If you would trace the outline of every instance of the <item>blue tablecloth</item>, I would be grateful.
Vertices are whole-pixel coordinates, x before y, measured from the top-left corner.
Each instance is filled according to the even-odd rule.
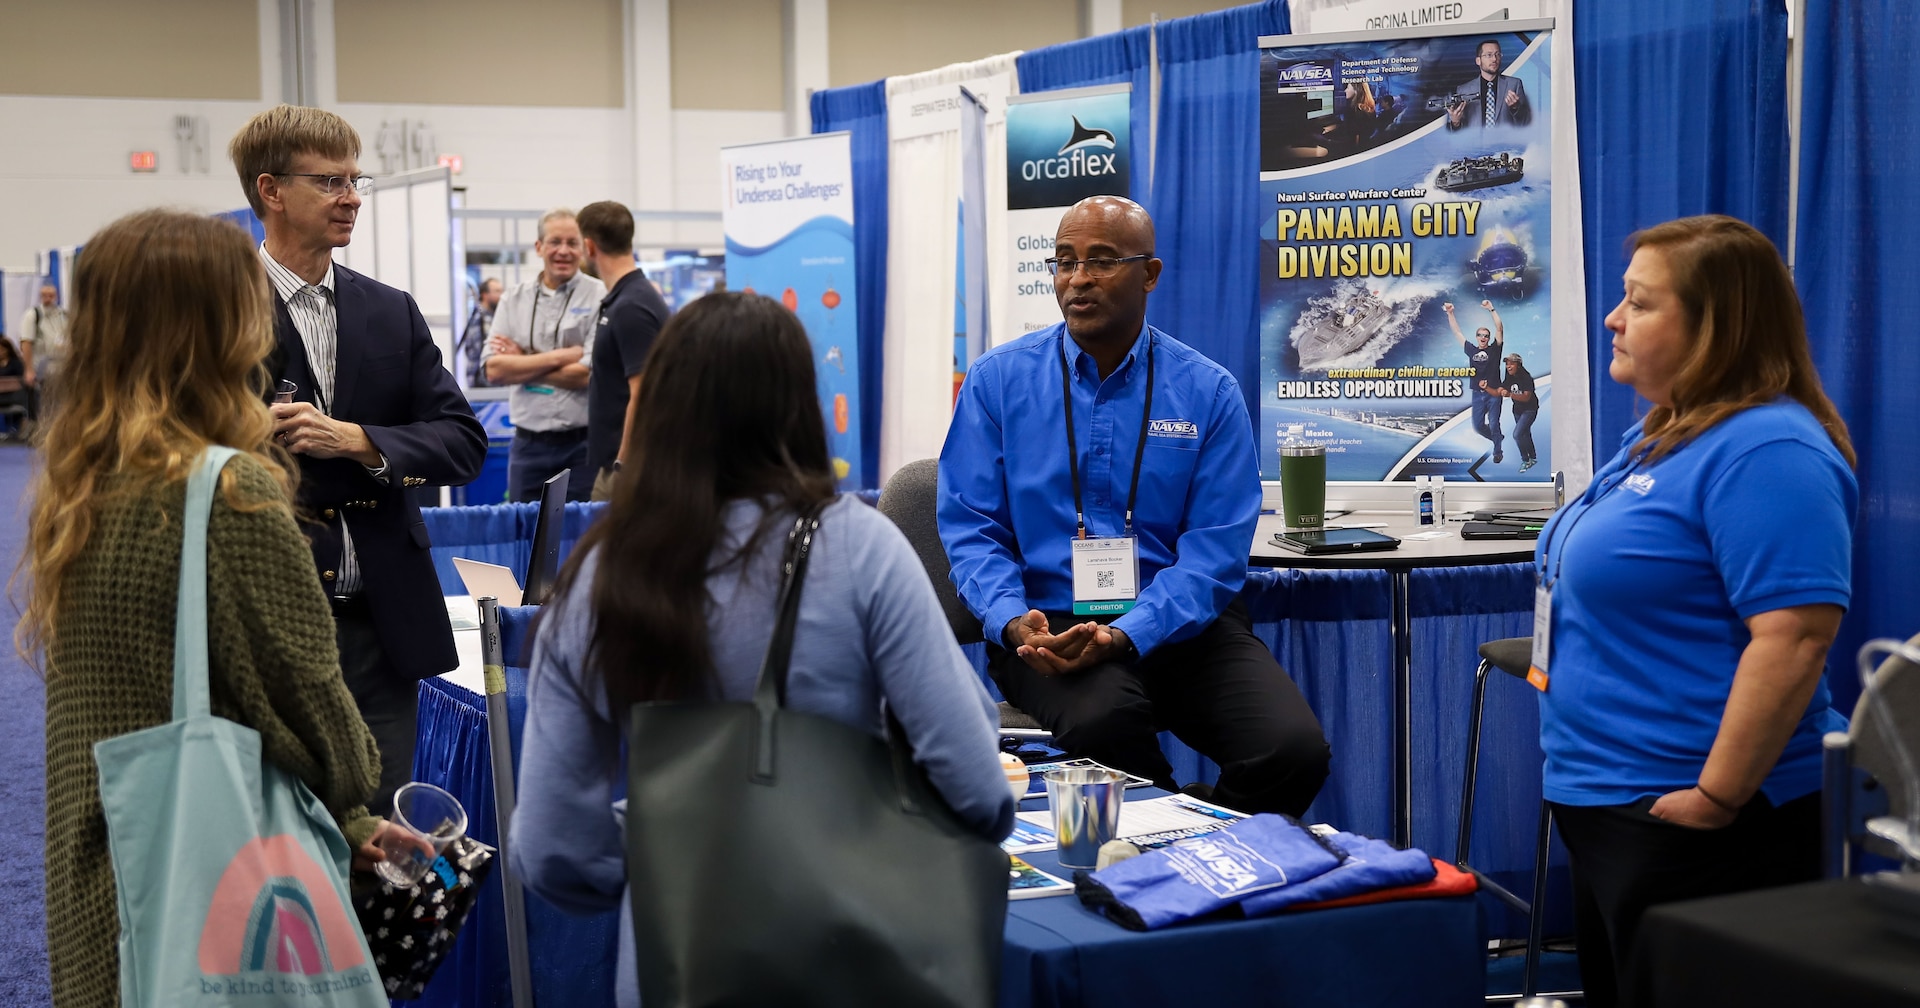
[[[1076,898],[1065,896],[1014,901],[1009,907],[999,1005],[1003,1008],[1062,1008],[1084,1005],[1408,1006],[1431,1008],[1480,1006],[1485,994],[1485,940],[1475,897],[1454,897],[1300,912],[1259,919],[1197,923],[1144,933],[1126,930],[1085,909]],[[1050,852],[1026,857],[1036,867],[1067,878]]]

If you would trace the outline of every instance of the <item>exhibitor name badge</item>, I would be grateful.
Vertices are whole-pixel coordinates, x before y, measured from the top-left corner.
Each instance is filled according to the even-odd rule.
[[[1100,539],[1072,539],[1072,568],[1074,591],[1073,613],[1077,616],[1115,616],[1127,613],[1134,607],[1137,594],[1138,577],[1136,540],[1130,536]]]

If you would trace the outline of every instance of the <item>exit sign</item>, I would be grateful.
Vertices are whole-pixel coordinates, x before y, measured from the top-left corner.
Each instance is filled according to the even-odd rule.
[[[157,171],[157,157],[155,151],[136,151],[129,154],[129,166],[131,171],[151,173]]]

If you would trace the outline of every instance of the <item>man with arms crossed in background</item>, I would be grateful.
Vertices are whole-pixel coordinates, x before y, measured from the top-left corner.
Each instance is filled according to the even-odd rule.
[[[24,367],[23,380],[36,399],[32,414],[44,418],[51,406],[60,360],[64,356],[66,341],[67,313],[58,303],[58,290],[53,284],[44,284],[39,291],[39,304],[27,309],[21,316],[19,346]]]
[[[1147,298],[1161,271],[1146,210],[1124,198],[1096,195],[1073,206],[1059,222],[1051,267],[1064,322],[987,351],[969,368],[940,460],[939,526],[957,591],[986,628],[990,671],[1009,701],[1038,720],[1069,753],[1176,787],[1154,733],[1164,727],[1222,767],[1214,800],[1250,812],[1304,813],[1328,774],[1330,754],[1320,726],[1300,693],[1256,636],[1239,600],[1262,494],[1251,424],[1239,385],[1225,369],[1144,322]]]
[[[626,438],[650,347],[671,312],[663,298],[635,263],[632,248],[634,224],[630,210],[615,201],[599,201],[584,207],[577,218],[588,258],[588,268],[610,288],[599,307],[598,325],[592,349],[593,367],[589,388],[589,443],[586,462],[593,477],[592,500],[610,500],[613,478],[625,454]]]
[[[418,681],[457,666],[449,621],[420,512],[407,490],[417,486],[463,484],[477,476],[486,451],[486,435],[442,361],[419,309],[409,295],[331,262],[332,249],[348,245],[359,206],[372,181],[359,172],[360,137],[345,120],[327,110],[281,105],[254,116],[230,142],[230,156],[267,236],[259,251],[276,300],[278,345],[267,363],[269,378],[294,382],[294,402],[272,404],[276,436],[300,464],[297,512],[309,537],[322,587],[331,599],[342,674],[379,746],[382,761],[380,789],[368,806],[375,815],[387,815],[394,790],[412,776]]]
[[[545,482],[563,469],[571,470],[567,494],[569,500],[587,501],[594,477],[587,464],[588,398],[591,341],[605,287],[600,280],[579,273],[583,251],[580,228],[571,209],[553,209],[540,219],[535,250],[546,265],[537,278],[516,285],[501,299],[482,358],[482,368],[491,385],[512,385],[508,406],[515,430],[509,457],[510,499],[519,503],[538,500]]]

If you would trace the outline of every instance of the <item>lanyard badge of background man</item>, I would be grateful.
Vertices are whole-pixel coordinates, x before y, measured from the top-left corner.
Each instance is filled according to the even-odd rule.
[[[1126,505],[1123,533],[1118,537],[1091,539],[1088,535],[1079,476],[1079,459],[1071,399],[1072,394],[1070,371],[1064,349],[1068,337],[1063,333],[1057,350],[1061,376],[1077,532],[1072,544],[1073,613],[1078,616],[1094,615],[1117,616],[1130,611],[1136,602],[1139,581],[1137,541],[1133,531],[1133,516],[1153,400],[1154,339],[1148,334],[1145,394],[1142,415]]]
[[[564,297],[559,310],[548,350],[560,348],[560,331],[565,323],[574,287],[563,285],[567,289],[554,291],[555,298]],[[543,350],[536,345],[537,315],[543,291],[543,285],[536,284],[530,312],[528,332],[529,352],[537,353]],[[551,396],[556,391],[553,387],[545,384],[527,383],[522,386],[525,391]]]

